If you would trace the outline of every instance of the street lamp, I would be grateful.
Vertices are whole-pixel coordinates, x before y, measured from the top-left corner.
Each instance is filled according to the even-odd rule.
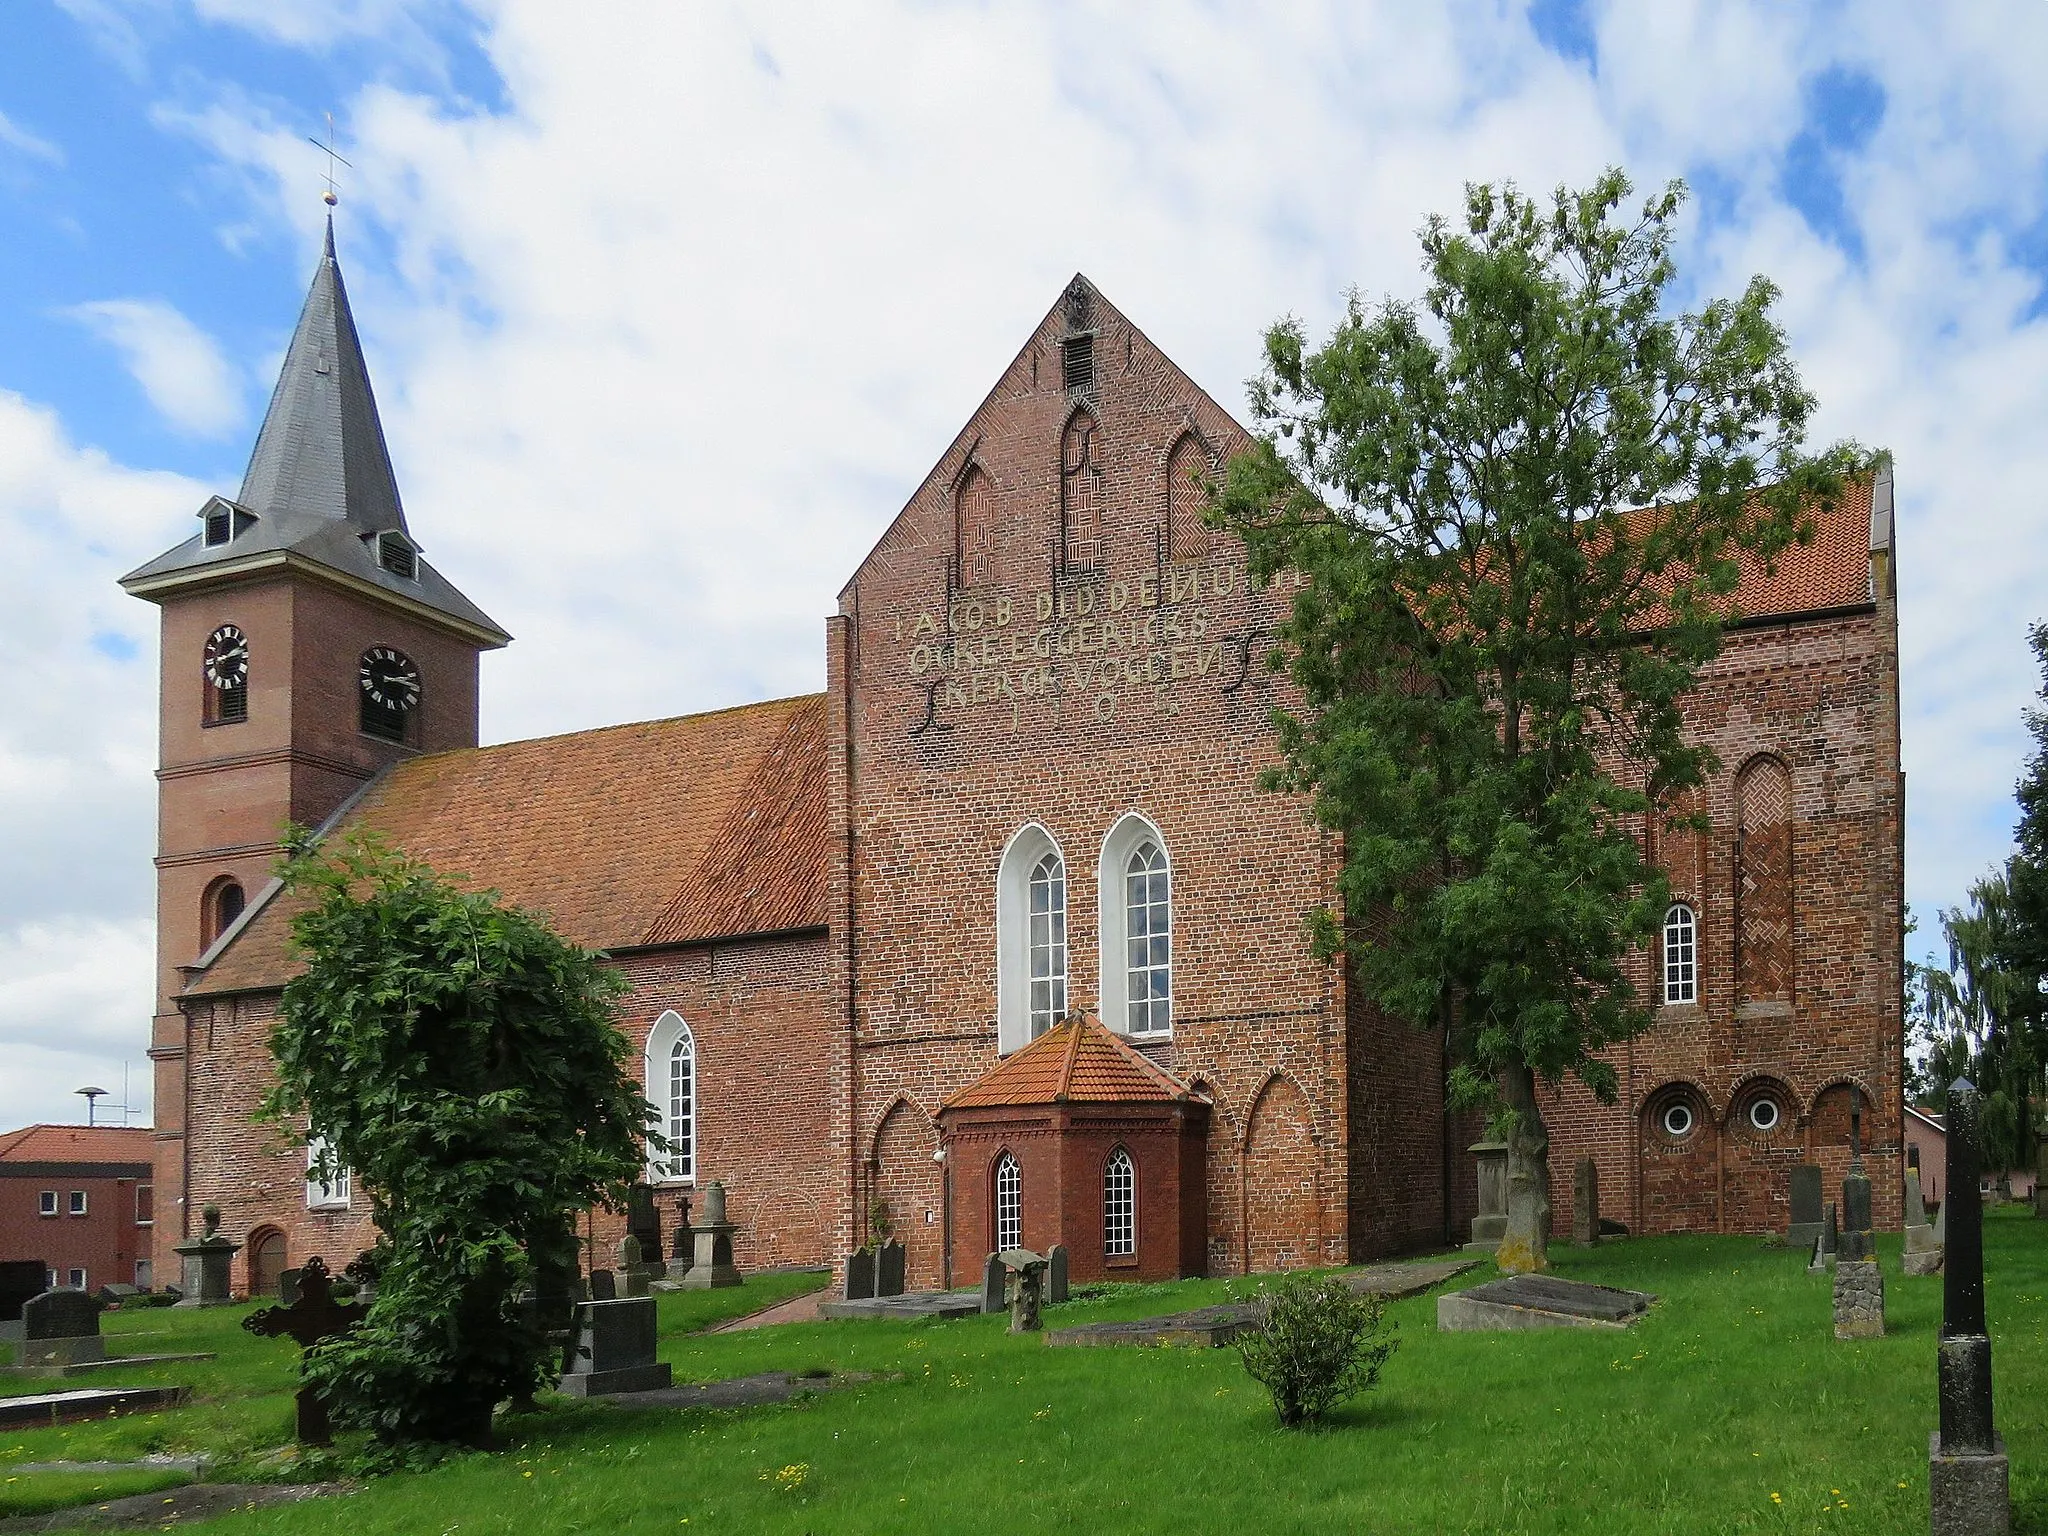
[[[97,1098],[108,1094],[109,1090],[95,1086],[86,1086],[74,1091],[79,1095],[86,1097],[88,1104],[88,1123],[89,1127],[95,1123],[94,1116]]]

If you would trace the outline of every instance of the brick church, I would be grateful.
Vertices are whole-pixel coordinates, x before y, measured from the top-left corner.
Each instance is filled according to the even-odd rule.
[[[155,1183],[162,1255],[218,1204],[251,1292],[314,1252],[341,1261],[371,1239],[365,1191],[307,1179],[307,1152],[251,1120],[268,1080],[267,1033],[294,963],[271,867],[285,822],[378,829],[444,874],[493,888],[609,957],[631,985],[617,1012],[673,1150],[647,1168],[657,1205],[723,1180],[743,1268],[834,1260],[885,1225],[906,1244],[912,1285],[971,1284],[991,1248],[1068,1243],[1076,1276],[1246,1272],[1353,1260],[1462,1239],[1474,1213],[1473,1122],[1445,1112],[1443,1041],[1383,1017],[1304,945],[1303,914],[1330,895],[1342,850],[1290,799],[1258,789],[1278,680],[1260,664],[1288,595],[1249,583],[1242,549],[1201,523],[1198,479],[1248,442],[1244,429],[1083,278],[1074,278],[845,584],[825,625],[824,693],[487,747],[478,746],[479,659],[511,638],[427,559],[405,516],[330,233],[241,488],[199,508],[196,533],[122,582],[162,611]],[[1839,1178],[1857,1106],[1883,1222],[1897,1221],[1902,1107],[1902,810],[1891,488],[1888,472],[1816,519],[1813,541],[1743,579],[1739,621],[1688,708],[1722,764],[1703,794],[1711,830],[1652,841],[1676,900],[1636,980],[1660,1006],[1653,1031],[1616,1053],[1621,1102],[1603,1107],[1569,1086],[1550,1104],[1557,1203],[1567,1209],[1573,1159],[1597,1157],[1606,1213],[1637,1231],[1760,1231],[1784,1225],[1791,1166],[1817,1159]]]

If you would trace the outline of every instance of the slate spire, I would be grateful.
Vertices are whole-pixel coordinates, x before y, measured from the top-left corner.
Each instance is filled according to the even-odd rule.
[[[237,500],[263,517],[313,516],[350,522],[363,532],[404,531],[403,512],[368,373],[335,250],[333,222],[329,214],[321,258],[289,348]]]

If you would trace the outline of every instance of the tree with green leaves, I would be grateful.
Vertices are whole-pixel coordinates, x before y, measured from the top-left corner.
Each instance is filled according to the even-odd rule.
[[[593,1204],[620,1205],[642,1168],[651,1107],[627,1070],[627,1046],[611,1012],[624,983],[596,954],[563,941],[539,916],[504,906],[493,893],[464,890],[370,837],[325,852],[297,833],[280,871],[289,891],[307,902],[291,928],[306,969],[287,986],[270,1043],[278,1073],[265,1113],[277,1120],[304,1118],[318,1136],[320,1176],[346,1166],[370,1197],[380,1237],[378,1286],[366,1321],[352,1334],[309,1351],[304,1374],[325,1391],[336,1423],[372,1431],[384,1442],[485,1442],[497,1403],[526,1397],[550,1378],[548,1331],[561,1323],[531,1298],[563,1295],[576,1263],[574,1217]]]
[[[1421,305],[1353,298],[1327,343],[1313,351],[1296,321],[1273,326],[1252,398],[1262,442],[1228,466],[1215,516],[1245,539],[1257,578],[1292,570],[1301,579],[1274,660],[1292,671],[1300,705],[1275,714],[1283,762],[1268,783],[1309,797],[1316,818],[1343,836],[1342,914],[1321,914],[1313,940],[1325,955],[1347,954],[1359,987],[1387,1013],[1450,1034],[1454,1103],[1488,1105],[1509,1147],[1510,1209],[1500,1264],[1521,1271],[1546,1264],[1549,1147],[1537,1089],[1574,1074],[1608,1102],[1618,1087],[1602,1051],[1646,1029],[1651,1014],[1628,981],[1628,960],[1659,928],[1669,887],[1640,851],[1645,813],[1668,817],[1713,764],[1682,732],[1681,702],[1717,649],[1744,555],[1766,561],[1808,533],[1802,510],[1868,464],[1853,447],[1802,451],[1813,406],[1771,312],[1777,291],[1764,278],[1691,314],[1669,312],[1677,183],[1627,218],[1628,180],[1612,170],[1589,188],[1533,200],[1511,187],[1471,186],[1460,225],[1433,217],[1420,236],[1428,282]]]
[[[2048,1029],[2048,622],[2031,625],[2028,637],[2042,680],[2036,703],[2025,712],[2025,722],[2034,746],[2015,792],[2021,817],[2014,837],[2018,848],[2007,866],[2011,905],[2005,957],[2009,970],[2026,979],[2025,993],[2015,1004],[2036,1028]]]
[[[2002,1170],[2031,1165],[2041,1091],[2043,1062],[2039,1032],[2029,1015],[2038,980],[2012,967],[2015,915],[2008,870],[2002,869],[1972,884],[1966,907],[1943,910],[1942,923],[1948,949],[1948,965],[1920,967],[1929,1069],[1941,1088],[1940,1107],[1946,1107],[1946,1084],[1967,1075],[1981,1092],[1980,1133],[1985,1168]]]

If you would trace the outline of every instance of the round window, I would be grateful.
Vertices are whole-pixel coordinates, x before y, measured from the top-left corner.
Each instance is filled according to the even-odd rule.
[[[1682,1139],[1690,1135],[1694,1126],[1694,1114],[1689,1105],[1681,1100],[1669,1105],[1663,1113],[1662,1124],[1666,1134],[1675,1139]]]
[[[1778,1126],[1781,1118],[1781,1110],[1776,1100],[1769,1097],[1759,1097],[1750,1105],[1749,1116],[1752,1127],[1761,1132],[1770,1132]]]

